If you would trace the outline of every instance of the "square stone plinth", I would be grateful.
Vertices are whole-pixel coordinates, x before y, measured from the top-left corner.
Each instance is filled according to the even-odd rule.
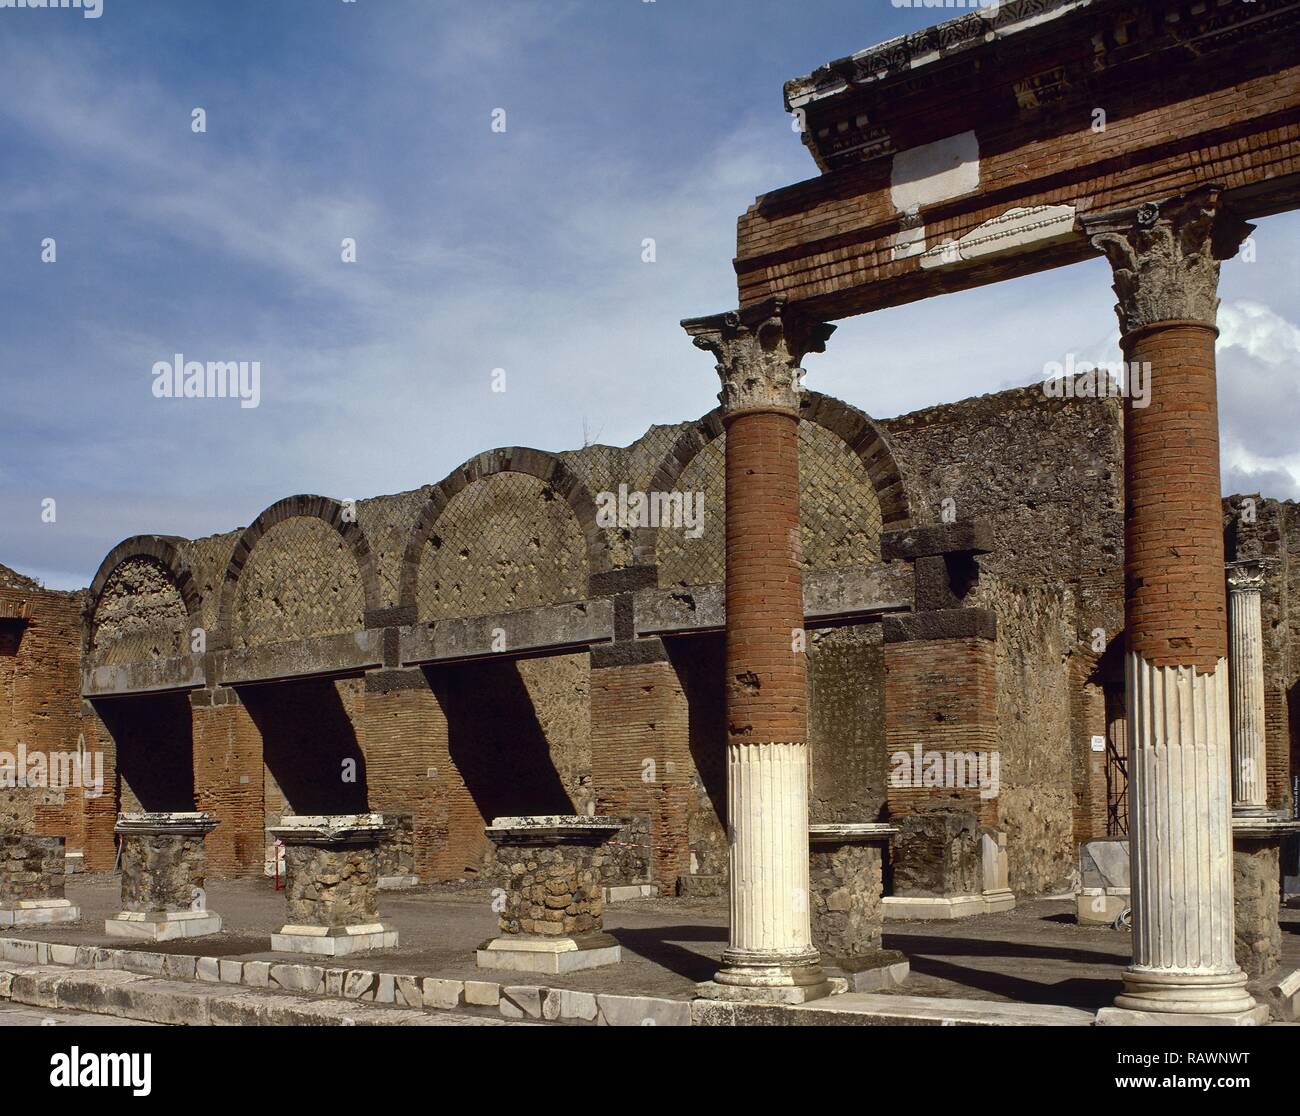
[[[223,929],[220,916],[205,910],[200,911],[144,912],[122,911],[105,920],[105,933],[111,937],[156,942],[200,937],[218,933]]]
[[[376,923],[348,926],[285,925],[279,932],[272,935],[271,946],[273,952],[308,954],[322,956],[339,956],[362,952],[396,948],[398,944],[398,933],[390,924]]]
[[[1190,1026],[1194,1027],[1215,1026],[1262,1026],[1269,1022],[1269,1008],[1265,1005],[1257,1005],[1253,1008],[1242,1012],[1210,1014],[1155,1012],[1141,1011],[1111,1006],[1100,1009],[1095,1020],[1097,1026]]]
[[[554,975],[620,963],[622,947],[610,935],[600,934],[580,938],[560,937],[539,937],[510,934],[486,942],[476,953],[476,963],[480,968]]]
[[[0,927],[9,927],[47,925],[74,922],[80,920],[80,909],[65,898],[54,898],[50,899],[17,900],[0,906]]]
[[[420,878],[416,875],[380,875],[377,880],[377,889],[382,891],[408,890],[420,886]]]
[[[725,984],[714,981],[701,982],[695,986],[698,999],[752,1003],[797,1005],[820,999],[832,994],[834,990],[830,980],[824,979],[815,983],[804,985],[780,985],[758,986]]]

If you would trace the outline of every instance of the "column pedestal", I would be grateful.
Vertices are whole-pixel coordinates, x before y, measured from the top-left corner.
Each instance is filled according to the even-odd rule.
[[[105,933],[111,937],[153,941],[163,941],[204,936],[222,931],[222,919],[208,909],[204,889],[206,870],[205,837],[219,823],[203,812],[145,812],[120,815],[114,830],[122,839],[120,862],[122,911],[105,920]]]
[[[624,827],[619,818],[599,815],[499,817],[484,831],[498,848],[498,859],[504,871],[505,899],[499,914],[500,936],[484,943],[475,954],[479,968],[554,975],[621,962],[621,945],[603,931],[603,846]]]
[[[883,863],[890,842],[899,832],[897,827],[881,823],[830,823],[809,826],[812,939],[829,978],[845,980],[850,991],[875,992],[897,987],[906,979],[910,966],[904,953],[882,949],[882,909]]]
[[[79,921],[81,911],[64,896],[65,859],[64,838],[18,834],[0,834],[0,928],[57,924]]]
[[[287,922],[272,938],[272,951],[337,956],[372,950],[397,948],[399,934],[391,925],[381,921],[377,911],[377,888],[381,845],[392,833],[381,814],[320,816],[289,816],[267,831],[284,844],[286,872]]]
[[[1279,922],[1280,900],[1280,851],[1287,838],[1300,831],[1300,822],[1272,817],[1242,816],[1233,819],[1234,869],[1234,914],[1236,959],[1248,978],[1248,989],[1262,1005],[1267,1005],[1272,1019],[1285,1022],[1300,1021],[1300,970],[1284,971],[1280,965],[1281,932]]]

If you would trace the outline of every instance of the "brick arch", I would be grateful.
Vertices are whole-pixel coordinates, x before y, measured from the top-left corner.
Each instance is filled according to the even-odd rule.
[[[399,582],[399,606],[413,609],[417,607],[420,565],[425,547],[434,534],[437,522],[453,499],[476,481],[502,473],[519,473],[530,476],[548,485],[565,500],[576,519],[585,539],[589,575],[607,569],[609,564],[606,540],[596,522],[596,503],[584,482],[556,455],[527,447],[510,447],[492,450],[477,455],[458,467],[434,487],[428,500],[417,517],[405,549]]]
[[[879,499],[884,532],[911,528],[913,498],[904,479],[891,441],[885,430],[865,413],[845,402],[817,392],[805,391],[801,400],[800,419],[817,425],[840,439],[861,462]],[[682,474],[700,451],[724,433],[722,408],[715,408],[684,431],[660,463],[650,481],[651,490],[663,492],[674,490]],[[650,530],[644,544],[648,554],[656,554],[659,533]]]
[[[112,549],[101,563],[92,581],[88,594],[88,601],[83,611],[82,640],[82,655],[89,656],[93,650],[96,619],[105,588],[118,568],[128,561],[143,558],[157,562],[170,576],[191,619],[199,617],[202,603],[201,596],[194,578],[179,549],[187,541],[177,536],[141,535],[125,539]]]
[[[374,556],[364,532],[357,522],[344,522],[344,504],[331,498],[305,494],[282,499],[264,510],[240,536],[234,545],[222,582],[214,646],[223,650],[233,646],[235,615],[240,580],[247,562],[258,542],[272,529],[286,520],[301,517],[318,519],[337,532],[348,546],[356,563],[363,592],[365,610],[369,612],[382,608],[381,594]]]

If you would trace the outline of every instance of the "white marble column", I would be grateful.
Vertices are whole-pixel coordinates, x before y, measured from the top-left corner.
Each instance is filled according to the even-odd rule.
[[[1265,696],[1261,597],[1268,560],[1249,559],[1227,563],[1230,656],[1232,769],[1233,773],[1233,815],[1243,817],[1258,817],[1268,814],[1266,778],[1267,763],[1265,745]]]

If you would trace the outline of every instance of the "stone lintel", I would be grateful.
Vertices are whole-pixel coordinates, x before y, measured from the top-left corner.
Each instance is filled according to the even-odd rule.
[[[447,619],[400,628],[400,660],[402,665],[457,661],[583,648],[611,641],[614,636],[614,602],[606,597],[479,617]]]
[[[884,621],[883,638],[885,643],[895,643],[974,638],[995,640],[997,636],[996,614],[990,609],[964,608],[886,617]]]
[[[986,520],[967,520],[953,523],[886,532],[881,535],[881,556],[887,560],[913,560],[925,557],[958,554],[984,554],[994,550],[994,537],[992,523]]]
[[[217,679],[224,685],[248,684],[298,678],[321,677],[355,674],[384,665],[382,630],[374,629],[227,651],[217,653]]]
[[[144,661],[126,664],[92,666],[82,674],[82,696],[88,698],[193,690],[205,686],[204,656],[200,655],[187,655],[155,661]]]
[[[805,623],[810,627],[856,618],[871,618],[886,613],[910,610],[914,602],[914,579],[910,570],[896,563],[880,563],[870,566],[808,571],[803,576],[803,596]],[[706,585],[644,589],[634,595],[634,626],[637,636],[703,633],[724,630],[726,621],[723,585],[715,583]]]

